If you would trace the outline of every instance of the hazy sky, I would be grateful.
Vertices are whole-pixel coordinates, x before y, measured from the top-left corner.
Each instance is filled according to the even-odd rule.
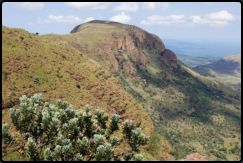
[[[112,2],[56,2],[20,2],[6,3],[2,3],[2,25],[9,27],[21,28],[33,33],[39,32],[40,35],[51,33],[58,34],[68,34],[75,26],[91,20],[111,20],[131,25],[135,25],[149,32],[157,35],[162,39],[175,39],[177,40],[198,43],[206,43],[215,42],[231,44],[240,44],[241,40],[241,4],[238,2],[157,2]]]

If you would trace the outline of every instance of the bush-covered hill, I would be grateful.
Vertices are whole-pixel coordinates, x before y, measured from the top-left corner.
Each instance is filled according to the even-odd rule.
[[[16,132],[14,129],[9,116],[9,107],[18,108],[19,102],[19,97],[25,94],[29,97],[37,93],[43,93],[43,101],[48,102],[55,103],[57,99],[64,99],[75,106],[75,109],[83,109],[87,103],[91,106],[93,113],[97,109],[105,110],[109,115],[116,114],[120,115],[120,123],[126,119],[132,119],[137,126],[139,126],[144,134],[150,137],[148,145],[144,147],[143,152],[146,152],[151,146],[157,146],[152,143],[154,138],[152,135],[154,128],[153,124],[147,112],[136,102],[134,98],[125,91],[119,84],[119,80],[112,75],[98,63],[70,45],[64,42],[55,41],[44,39],[37,35],[28,32],[22,29],[12,28],[2,26],[2,120],[9,124],[11,132],[17,135],[17,142],[7,147],[5,144],[2,144],[2,153],[5,160],[21,160],[18,155],[18,151],[20,147],[20,133]],[[146,160],[157,159],[153,154],[147,154]],[[122,149],[124,140],[119,147],[114,150],[119,153]],[[170,145],[168,149],[164,150],[165,156],[169,155]],[[120,131],[113,134],[122,139]],[[156,148],[163,150],[162,146]],[[162,139],[161,135],[159,138]]]
[[[172,52],[166,49],[162,41],[155,35],[149,33],[135,26],[116,24],[85,23],[78,27],[74,33],[63,35],[47,35],[37,36],[22,30],[3,27],[3,75],[3,104],[3,108],[10,107],[13,103],[17,104],[17,98],[25,92],[31,94],[42,91],[46,91],[46,98],[52,102],[59,98],[64,98],[78,109],[89,103],[93,109],[99,107],[107,112],[122,114],[121,118],[126,116],[138,123],[144,124],[142,131],[145,135],[152,134],[150,150],[143,149],[147,160],[174,160],[168,153],[179,159],[196,152],[205,156],[207,160],[240,160],[241,138],[241,96],[239,91],[224,83],[210,77],[205,77],[195,72],[180,62]],[[133,108],[140,108],[141,105],[147,112]],[[132,104],[125,108],[126,102]],[[28,72],[24,71],[26,64]],[[154,131],[152,135],[153,128],[151,120],[154,126]],[[12,57],[7,59],[8,54]],[[8,72],[16,71],[10,74]],[[133,96],[128,95],[126,91]],[[170,144],[165,143],[167,140]]]
[[[213,77],[222,81],[230,85],[234,86],[241,87],[241,55],[239,54],[235,55],[231,55],[210,64],[205,65],[201,66],[194,67],[193,70],[197,72],[202,75],[207,76]]]
[[[120,83],[125,90],[134,97],[137,102],[148,112],[154,124],[156,132],[165,137],[177,152],[177,158],[181,159],[190,154],[197,152],[202,155],[206,156],[207,160],[240,160],[241,118],[241,96],[240,91],[214,78],[202,76],[189,68],[177,59],[173,52],[165,49],[166,45],[155,35],[147,32],[135,26],[120,24],[101,24],[92,22],[79,25],[74,33],[63,35],[43,35],[42,38],[63,42],[71,45],[94,60],[98,62],[105,68],[120,78]]]

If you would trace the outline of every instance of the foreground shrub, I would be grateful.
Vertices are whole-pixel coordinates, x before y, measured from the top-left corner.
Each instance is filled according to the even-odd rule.
[[[120,116],[116,114],[113,114],[110,119],[110,123],[108,123],[109,115],[102,110],[97,109],[93,119],[91,108],[88,104],[84,112],[82,109],[75,110],[72,104],[68,105],[67,101],[61,101],[60,99],[56,101],[56,106],[48,103],[43,104],[42,98],[42,94],[36,94],[30,98],[26,98],[26,94],[19,98],[21,109],[16,109],[10,108],[10,117],[15,127],[21,133],[22,137],[24,154],[32,160],[37,161],[41,160],[58,161],[90,161],[94,160],[101,161],[107,161],[111,160],[118,161],[129,160],[133,159],[139,161],[143,160],[143,155],[134,153],[137,152],[140,145],[146,145],[150,137],[143,135],[140,128],[135,128],[135,126],[131,120],[124,120],[122,128],[124,134],[125,142],[128,141],[132,149],[126,151],[124,146],[123,151],[115,156],[113,147],[119,144],[119,140],[116,136],[110,137],[113,132],[120,129],[121,127],[118,123]],[[9,143],[13,140],[8,133],[8,124],[2,124],[2,138],[6,140]]]

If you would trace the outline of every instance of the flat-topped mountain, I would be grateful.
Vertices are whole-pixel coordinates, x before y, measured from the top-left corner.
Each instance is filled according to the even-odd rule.
[[[230,85],[237,86],[241,87],[241,55],[239,54],[235,55],[231,55],[210,64],[195,67],[193,70],[201,74],[206,76],[210,76],[218,79]]]
[[[132,73],[136,71],[134,62],[138,63],[145,71],[146,65],[149,60],[142,51],[144,49],[150,50],[152,48],[159,49],[161,54],[165,49],[164,43],[162,42],[160,38],[155,35],[149,33],[142,29],[135,26],[129,25],[125,25],[120,23],[109,21],[103,21],[95,20],[76,26],[71,32],[71,34],[75,34],[74,37],[76,37],[76,42],[70,40],[70,44],[77,48],[82,52],[86,54],[90,54],[94,55],[102,60],[103,66],[110,70],[110,72],[114,74],[118,72],[118,67],[122,66],[127,73]],[[81,43],[85,42],[85,44]]]
[[[104,20],[93,20],[86,23],[93,23],[106,24],[110,24],[108,25],[113,24],[123,24],[121,23],[112,21]],[[78,28],[83,24],[81,24],[77,26],[69,33],[76,33]]]

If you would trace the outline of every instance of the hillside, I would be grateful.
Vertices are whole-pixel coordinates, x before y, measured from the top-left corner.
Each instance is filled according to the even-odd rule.
[[[64,35],[43,35],[42,38],[63,42],[73,46],[89,57],[98,62],[115,76],[120,78],[121,85],[128,93],[132,95],[139,104],[145,109],[152,119],[155,128],[155,132],[165,137],[177,152],[176,158],[181,159],[190,154],[197,152],[201,155],[205,156],[207,160],[239,160],[241,132],[241,95],[239,90],[211,77],[206,77],[199,74],[192,70],[177,59],[176,55],[171,51],[167,49],[163,42],[155,35],[147,32],[135,26],[120,24],[91,23],[93,21],[77,26],[75,32]]]
[[[69,65],[64,71],[60,68],[59,72],[64,77],[66,69],[73,71],[77,74],[87,74],[88,80],[84,79],[79,85],[84,91],[76,92],[73,91],[72,97],[79,96],[89,88],[88,83],[101,82],[107,80],[99,76],[96,66],[101,65],[102,69],[105,73],[115,75],[107,79],[109,81],[106,86],[122,92],[115,97],[108,93],[108,97],[100,95],[104,101],[104,108],[110,108],[110,103],[106,104],[106,100],[114,103],[112,108],[106,111],[114,109],[120,111],[120,105],[121,107],[126,103],[119,98],[131,98],[134,105],[138,108],[144,108],[144,110],[136,109],[131,105],[131,112],[125,107],[123,116],[131,116],[137,121],[141,120],[145,127],[141,129],[146,135],[151,134],[151,143],[149,151],[144,151],[147,160],[173,160],[172,154],[177,159],[182,159],[188,155],[196,152],[201,155],[205,156],[206,160],[240,160],[240,154],[241,144],[239,141],[241,138],[241,96],[240,91],[214,78],[202,76],[191,69],[178,60],[176,55],[164,45],[163,41],[159,39],[156,35],[149,33],[135,26],[109,22],[109,23],[92,21],[75,27],[70,34],[62,35],[51,34],[39,36],[27,34],[39,41],[33,43],[43,44],[44,48],[39,48],[35,47],[31,50],[36,50],[36,53],[30,53],[38,56],[43,53],[48,57],[54,56],[64,61],[57,61],[53,67],[55,71],[53,75],[57,81],[62,81],[58,76],[56,66],[61,67],[58,62],[65,63]],[[5,33],[3,39],[11,37],[11,41],[5,41],[3,44],[11,53],[14,56],[17,49],[12,47],[16,40],[19,41],[20,34],[16,37]],[[103,90],[94,85],[87,93],[87,97],[91,97],[78,102],[84,105],[89,102],[91,103],[96,97],[92,96],[92,90],[102,94]],[[3,70],[8,71],[11,66],[8,66],[7,61],[12,61],[6,59],[3,63]],[[70,92],[66,99],[76,106],[75,100],[71,101],[72,98],[68,98],[71,94]],[[40,64],[33,55],[33,66]],[[29,51],[25,44],[19,50],[27,49],[25,53]],[[78,58],[81,54],[86,59],[84,61]],[[76,89],[77,80],[71,86]],[[11,82],[17,78],[10,75]],[[55,87],[62,85],[62,82],[58,82]],[[3,49],[3,54],[8,54],[9,52]],[[3,95],[7,97],[6,87]],[[40,65],[36,66],[35,69],[40,69]],[[111,87],[113,81],[117,83]],[[111,95],[113,100],[108,99]],[[8,81],[5,81],[5,88],[6,86]],[[152,119],[153,127],[150,123]],[[48,61],[43,60],[44,64]],[[139,114],[141,117],[134,116]],[[144,119],[147,115],[151,116]],[[33,79],[27,79],[31,82]],[[134,114],[130,115],[133,110]]]
[[[150,136],[150,141],[146,147],[145,145],[142,153],[147,151],[151,146],[164,152],[164,156],[168,156],[168,160],[175,159],[167,152],[171,149],[161,136],[153,136],[154,127],[150,117],[144,109],[136,102],[134,98],[121,88],[118,80],[99,64],[68,44],[61,42],[57,42],[44,39],[37,35],[28,32],[22,29],[12,28],[2,26],[2,102],[2,120],[9,124],[10,131],[18,138],[17,143],[7,147],[5,144],[2,144],[2,150],[3,160],[23,160],[18,153],[21,143],[20,139],[20,134],[14,129],[9,116],[9,107],[19,108],[19,97],[25,94],[29,97],[37,93],[43,93],[43,102],[47,101],[53,103],[58,99],[64,99],[74,105],[76,109],[83,109],[87,103],[91,106],[93,113],[98,109],[104,110],[109,114],[120,114],[120,124],[126,119],[132,119],[137,126],[139,126],[144,134]],[[123,140],[115,150],[116,154],[121,151],[124,144]],[[153,139],[157,139],[162,142],[168,149],[163,149],[162,145],[158,145]],[[147,155],[146,160],[157,159],[153,153]],[[121,131],[113,133],[122,140]]]
[[[210,64],[205,65],[201,66],[194,67],[193,70],[201,74],[201,75],[213,77],[222,81],[230,85],[235,86],[241,87],[241,55],[239,54],[235,55],[231,55]]]

